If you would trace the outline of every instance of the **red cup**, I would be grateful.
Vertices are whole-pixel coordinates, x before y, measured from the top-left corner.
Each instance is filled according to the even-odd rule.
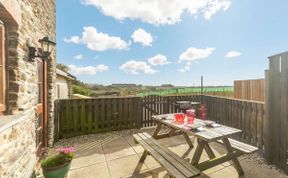
[[[186,110],[187,120],[188,124],[193,124],[195,119],[195,110]]]
[[[185,114],[181,113],[175,113],[174,115],[176,122],[180,123],[184,123]]]

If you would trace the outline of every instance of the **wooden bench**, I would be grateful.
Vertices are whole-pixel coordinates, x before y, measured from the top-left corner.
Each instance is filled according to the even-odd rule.
[[[257,151],[258,149],[258,148],[248,144],[235,140],[234,139],[228,138],[228,139],[230,143],[232,148],[239,151],[243,152],[245,154],[249,154]],[[221,140],[217,140],[218,143],[223,144],[223,141]]]
[[[168,172],[170,176],[178,178],[189,178],[199,176],[200,172],[197,168],[193,167],[190,163],[185,160],[177,155],[158,143],[152,136],[147,133],[139,133],[133,135],[135,142],[139,144],[144,148],[144,152],[141,157],[138,164],[141,163],[142,165],[145,159],[146,159],[147,155],[150,155],[165,168]]]

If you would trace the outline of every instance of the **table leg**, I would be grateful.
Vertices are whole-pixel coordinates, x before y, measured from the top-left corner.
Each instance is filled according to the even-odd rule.
[[[175,129],[171,128],[170,127],[170,132],[168,133],[169,137],[176,135],[175,134]]]
[[[183,135],[190,148],[193,148],[194,146],[192,142],[187,133],[184,132]]]
[[[204,148],[210,159],[212,159],[216,157],[213,151],[208,143],[206,143]]]
[[[157,139],[158,134],[161,129],[162,125],[162,123],[158,122],[157,123],[156,129],[155,129],[153,134],[153,138]]]
[[[195,151],[194,155],[191,162],[192,165],[196,165],[198,164],[204,148],[205,147],[205,143],[207,142],[197,139],[198,143],[198,144]]]
[[[232,159],[232,161],[234,164],[234,166],[237,171],[239,175],[240,176],[244,175],[244,172],[240,164],[240,163],[236,157]],[[231,145],[229,140],[227,139],[229,138],[223,138],[222,140],[228,152],[228,153],[232,153],[233,151],[233,149]]]
[[[137,164],[135,169],[134,170],[132,175],[135,176],[137,176],[139,173],[143,165],[145,160],[149,153],[148,153],[145,149],[141,157],[140,156],[140,160],[138,162],[138,164]]]

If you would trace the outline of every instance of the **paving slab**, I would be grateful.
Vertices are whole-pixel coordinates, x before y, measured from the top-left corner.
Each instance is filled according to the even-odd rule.
[[[104,153],[106,160],[111,160],[116,159],[127,156],[131,155],[135,155],[136,153],[130,145],[124,145],[126,146],[121,146],[109,147],[103,148]]]
[[[68,178],[102,178],[110,178],[110,176],[108,168],[106,163],[104,162],[105,163],[101,163],[88,166],[77,169],[72,169],[69,171]]]
[[[140,158],[139,156],[135,154],[135,155],[128,156],[113,160],[107,161],[108,167],[112,178],[117,178],[124,177],[133,176],[133,173],[137,165]],[[142,170],[148,169],[147,168],[144,163],[142,167],[140,170],[137,171],[139,172]]]
[[[89,155],[90,156],[85,156],[77,157],[72,161],[71,166],[72,169],[84,167],[99,163],[101,163],[105,162],[105,157],[103,153],[103,152],[102,150],[102,154],[97,153]]]
[[[98,178],[104,178],[108,177],[115,178],[131,177],[136,178],[168,178],[167,171],[152,157],[148,155],[141,169],[134,176],[133,173],[139,161],[143,148],[135,143],[132,136],[135,132],[144,131],[152,134],[154,129],[155,128],[149,129],[145,129],[129,131],[124,131],[102,134],[97,134],[62,140],[56,146],[74,146],[76,151],[76,157],[72,162],[71,169],[67,178],[88,178],[93,177]],[[284,174],[279,172],[278,170],[272,169],[264,163],[260,164],[255,160],[242,156],[239,159],[245,173],[244,178],[288,178]],[[189,162],[190,162],[194,154],[197,143],[191,135],[190,137],[194,144],[194,148],[190,149],[182,135],[158,140],[164,146]],[[227,162],[204,171],[199,178],[237,178],[239,177],[236,170],[230,162]],[[221,145],[212,143],[211,147],[217,156],[226,152],[225,148]],[[208,160],[208,154],[204,151],[201,157],[200,162]],[[49,154],[55,154],[55,148],[49,150]]]

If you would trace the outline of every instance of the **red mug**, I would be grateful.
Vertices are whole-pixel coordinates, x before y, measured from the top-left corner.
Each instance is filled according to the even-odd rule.
[[[186,110],[186,112],[188,124],[193,124],[195,119],[195,110]]]
[[[180,123],[184,123],[185,114],[181,113],[175,113],[174,115],[176,122]]]

